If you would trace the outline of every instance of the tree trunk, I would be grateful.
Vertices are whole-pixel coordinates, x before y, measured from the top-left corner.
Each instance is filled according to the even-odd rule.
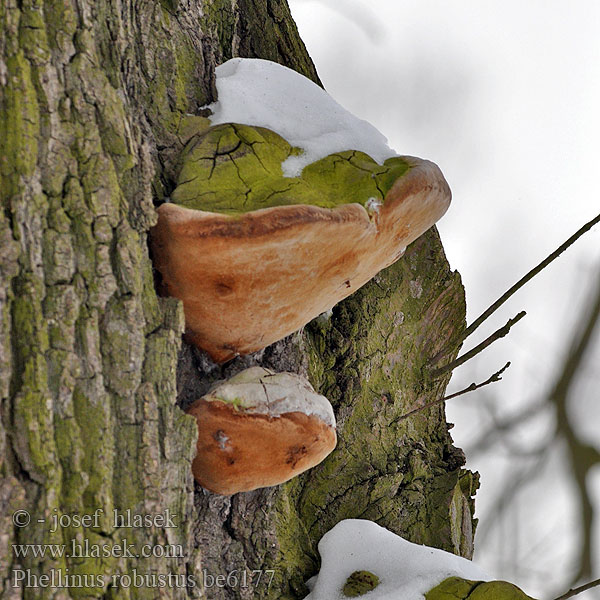
[[[0,6],[0,386],[0,598],[303,598],[305,580],[318,571],[317,541],[340,519],[351,517],[369,518],[411,539],[470,556],[472,549],[472,498],[477,482],[462,466],[463,454],[452,446],[442,408],[430,409],[403,421],[394,421],[408,409],[442,395],[448,379],[428,381],[426,359],[447,347],[448,360],[457,352],[451,343],[464,326],[464,297],[459,275],[450,272],[435,229],[416,241],[403,258],[333,310],[330,320],[322,318],[264,351],[217,368],[181,341],[183,314],[178,300],[156,297],[146,235],[156,219],[153,205],[173,190],[173,164],[183,144],[182,118],[215,99],[214,66],[233,56],[256,56],[284,63],[318,82],[317,74],[296,31],[285,0],[5,0]],[[338,421],[339,446],[323,464],[285,485],[230,497],[216,496],[194,485],[189,467],[195,451],[195,423],[180,410],[215,380],[253,363],[303,373],[335,405]],[[113,510],[120,515],[161,515],[151,526],[116,527]],[[44,557],[24,552],[26,544],[54,544]]]

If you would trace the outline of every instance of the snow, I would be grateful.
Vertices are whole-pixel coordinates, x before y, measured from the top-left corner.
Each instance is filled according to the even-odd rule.
[[[371,124],[354,116],[340,105],[320,87],[305,77],[292,70],[273,62],[260,59],[234,58],[216,68],[216,83],[218,94],[218,101],[208,106],[214,114],[210,117],[211,124],[237,123],[267,128],[279,134],[293,146],[301,148],[304,152],[298,156],[291,156],[282,163],[283,174],[288,177],[298,176],[305,166],[328,155],[346,150],[360,150],[381,164],[388,158],[398,155],[387,146],[387,139]]]
[[[232,377],[224,382],[218,382],[203,399],[210,401],[215,400],[231,403],[236,403],[241,407],[255,414],[267,414],[271,417],[278,417],[291,412],[301,412],[308,415],[314,415],[331,427],[335,428],[336,424],[333,409],[327,398],[316,393],[310,384],[305,378],[293,373],[276,373],[268,369],[258,366],[249,368]]]
[[[456,576],[475,581],[490,580],[489,576],[470,561],[441,550],[415,544],[408,541],[371,521],[355,519],[348,519],[340,522],[321,539],[318,546],[322,561],[321,569],[318,575],[307,583],[311,591],[305,600],[348,600],[341,591],[347,579],[353,572],[366,570],[378,576],[380,583],[375,589],[364,595],[365,600],[423,600],[424,594],[449,577]]]

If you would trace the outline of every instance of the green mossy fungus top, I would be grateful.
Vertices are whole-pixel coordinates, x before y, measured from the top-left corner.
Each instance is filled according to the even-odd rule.
[[[534,600],[513,584],[503,581],[478,582],[466,580],[459,577],[450,577],[428,592],[425,596],[426,600]]]
[[[365,153],[351,150],[330,155],[306,166],[298,177],[284,177],[281,164],[290,156],[300,154],[302,150],[292,146],[279,135],[265,128],[235,124],[221,124],[191,137],[182,154],[176,188],[171,197],[173,203],[192,209],[236,215],[259,209],[284,205],[304,204],[328,208],[350,203],[357,203],[369,207],[369,200],[383,202],[385,195],[396,179],[405,174],[411,168],[401,157],[390,158],[381,166]]]

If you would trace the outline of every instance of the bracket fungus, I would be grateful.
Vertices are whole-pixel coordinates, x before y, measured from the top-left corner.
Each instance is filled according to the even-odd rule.
[[[398,156],[386,146],[384,137],[372,126],[348,113],[315,84],[286,68],[264,61],[235,59],[216,69],[220,102],[212,106],[217,118],[190,138],[180,157],[176,187],[169,202],[158,207],[158,223],[150,233],[155,267],[161,273],[164,292],[183,300],[187,339],[207,352],[216,363],[257,351],[295,331],[355,291],[402,255],[406,247],[445,214],[451,199],[450,189],[438,167],[427,160]],[[223,109],[232,104],[235,90],[244,100],[244,110]],[[304,126],[311,131],[303,137],[295,130]],[[240,85],[255,85],[241,94]],[[270,77],[261,79],[264,69]]]
[[[293,373],[277,373],[261,367],[252,367],[217,385],[208,393],[193,403],[187,412],[196,418],[198,426],[197,454],[192,465],[194,477],[203,487],[218,494],[227,495],[280,484],[321,462],[336,446],[335,418],[332,407],[326,398],[316,393],[306,379]]]

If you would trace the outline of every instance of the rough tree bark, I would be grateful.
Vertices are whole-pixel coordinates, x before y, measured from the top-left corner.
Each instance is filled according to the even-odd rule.
[[[5,598],[301,598],[306,591],[303,582],[318,570],[317,541],[337,521],[351,516],[371,519],[411,539],[470,556],[472,549],[472,496],[477,484],[473,475],[462,470],[463,454],[453,446],[441,407],[395,422],[399,415],[442,394],[448,379],[429,381],[425,367],[427,359],[447,346],[464,326],[464,297],[459,275],[450,271],[434,229],[413,244],[404,257],[324,318],[260,353],[217,368],[181,342],[183,318],[180,302],[156,296],[146,237],[155,220],[154,205],[172,190],[174,162],[186,136],[181,120],[215,98],[214,66],[233,56],[256,56],[278,61],[318,81],[317,73],[296,31],[285,0],[4,0],[0,5],[0,457],[0,597]],[[213,381],[253,363],[306,373],[316,388],[333,400],[339,424],[339,447],[323,464],[285,486],[224,498],[194,487],[190,472],[196,426],[180,409]],[[177,526],[114,528],[113,512],[154,515],[170,510]],[[118,546],[126,538],[132,556],[73,557],[73,544]],[[64,556],[19,556],[12,544],[54,544],[67,550]],[[144,546],[171,547],[179,557],[138,557]],[[79,523],[74,519],[53,531],[53,517],[95,515],[98,521]],[[135,580],[153,573],[176,575],[162,588],[156,579]],[[273,569],[259,580],[243,576],[243,570]],[[211,585],[211,577],[233,573],[226,586]],[[28,511],[32,521],[26,526],[22,512],[14,524],[15,511]],[[458,349],[447,347],[448,360]]]

